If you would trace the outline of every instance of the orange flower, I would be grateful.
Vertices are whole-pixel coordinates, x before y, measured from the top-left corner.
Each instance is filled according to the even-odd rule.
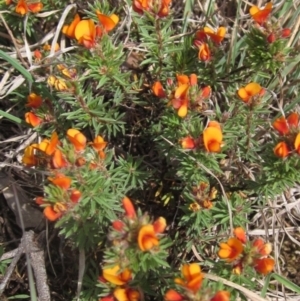
[[[204,277],[201,271],[201,270],[200,266],[196,263],[191,263],[193,264],[184,264],[182,267],[182,271],[183,279],[181,278],[177,278],[175,279],[175,283],[179,284],[185,288],[190,290],[194,293],[196,293],[200,288],[202,284],[203,278]]]
[[[62,30],[63,33],[68,37],[72,39],[76,38],[75,37],[75,29],[77,25],[80,21],[80,16],[77,14],[76,14],[73,21],[72,21],[70,25],[65,25]]]
[[[135,219],[136,217],[136,212],[133,205],[131,201],[128,197],[124,197],[122,201],[123,207],[125,211],[125,216],[129,218],[130,219]]]
[[[263,258],[261,259],[257,259],[256,258],[254,267],[257,272],[261,274],[266,275],[272,271],[274,267],[275,263],[275,261],[271,258]]]
[[[225,36],[226,32],[226,28],[224,27],[219,27],[217,31],[216,32],[210,28],[208,27],[204,27],[204,33],[210,37],[214,42],[218,44],[222,42]]]
[[[140,299],[140,293],[136,290],[134,290],[130,288],[122,288],[118,287],[114,290],[113,294],[117,301],[139,301]]]
[[[198,57],[200,60],[205,62],[211,60],[211,52],[207,43],[202,43],[199,48]]]
[[[97,135],[93,141],[93,143],[91,143],[92,147],[96,150],[101,151],[105,148],[107,144],[102,137],[98,135],[98,137]]]
[[[196,145],[195,142],[195,140],[191,137],[186,137],[182,139],[181,138],[180,144],[181,142],[181,147],[184,149],[194,149]]]
[[[266,256],[270,254],[272,250],[272,245],[269,243],[265,243],[264,239],[258,238],[252,242],[252,246],[255,248],[256,252],[257,253],[263,256]]]
[[[166,219],[162,217],[160,217],[154,221],[153,224],[154,229],[155,233],[163,233],[165,231],[166,227]]]
[[[103,272],[102,275],[104,279],[113,284],[118,285],[123,285],[130,281],[132,277],[132,274],[130,270],[129,269],[125,269],[121,271],[121,269],[119,265],[117,265],[111,268],[103,268]]]
[[[264,89],[257,83],[252,82],[250,83],[244,87],[240,88],[237,93],[238,93],[238,96],[246,103],[248,103],[251,99],[251,98],[255,96],[259,96],[263,95],[264,91]]]
[[[256,6],[252,6],[250,9],[250,14],[254,20],[255,21],[260,25],[262,26],[266,21],[270,14],[272,10],[272,2],[268,2],[264,8],[265,9],[260,9],[260,8]]]
[[[29,11],[33,13],[37,13],[42,10],[43,6],[44,5],[40,2],[32,3],[28,3],[27,0],[19,0],[17,4],[16,9],[15,8],[16,13],[21,14],[22,16],[28,13]]]
[[[25,113],[25,121],[32,126],[35,127],[41,124],[43,120],[32,112],[29,112]]]
[[[52,167],[57,169],[65,167],[69,164],[68,163],[65,158],[61,150],[59,149],[55,149],[55,150],[52,157],[51,161],[52,165]]]
[[[24,153],[22,160],[23,164],[27,165],[28,166],[36,166],[38,164],[38,160],[35,155],[35,150],[38,145],[36,144],[32,144],[25,148]]]
[[[48,180],[53,184],[60,187],[61,188],[66,190],[69,189],[70,186],[72,181],[71,178],[68,177],[62,174],[57,173],[54,178],[50,177],[48,177]]]
[[[74,129],[69,129],[67,132],[67,136],[70,141],[74,146],[76,150],[77,151],[81,151],[85,149],[86,145],[86,140],[87,140],[85,136],[78,130]]]
[[[36,13],[40,12],[43,8],[43,4],[41,2],[38,2],[34,3],[27,3],[28,10],[32,12],[32,13]]]
[[[109,16],[103,14],[98,10],[97,9],[96,13],[99,21],[102,26],[106,32],[108,32],[114,29],[116,25],[117,25],[119,21],[119,17],[117,15],[113,14],[112,14]]]
[[[43,50],[46,51],[50,51],[51,50],[51,46],[48,42],[43,45]],[[55,50],[56,53],[60,48],[60,47],[58,43],[56,43],[55,46],[54,50]]]
[[[55,221],[61,217],[62,216],[62,212],[60,211],[55,211],[52,206],[48,206],[44,209],[43,213],[46,218],[50,221]]]
[[[218,256],[223,259],[225,259],[229,262],[231,262],[237,259],[243,251],[244,249],[242,242],[239,239],[235,238],[231,238],[226,242],[220,243],[220,249],[218,252]]]
[[[211,122],[208,126],[203,132],[203,140],[206,151],[211,152],[220,152],[221,149],[223,136],[222,133],[220,126],[220,124],[216,122]]]
[[[299,116],[297,113],[293,112],[286,118],[282,116],[283,117],[278,118],[273,122],[273,126],[281,135],[285,135],[289,133],[291,129],[299,127],[298,126],[299,120]]]
[[[96,37],[100,35],[100,28],[95,26],[94,21],[90,19],[85,19],[87,20],[81,20],[77,25],[75,29],[75,38],[77,39],[78,43],[89,49],[94,47],[95,45],[95,41]]]
[[[230,299],[230,292],[226,291],[218,291],[210,301],[229,301]]]
[[[154,247],[159,245],[159,241],[156,235],[156,233],[154,229],[154,226],[150,224],[148,224],[141,227],[138,233],[138,242],[139,248],[143,251],[147,251],[153,248]]]
[[[233,232],[234,232],[234,234],[236,237],[237,238],[243,243],[246,243],[247,240],[245,231],[244,230],[242,227],[238,227],[236,228],[235,228]]]
[[[289,148],[289,147],[286,142],[280,142],[275,146],[274,151],[274,153],[277,157],[284,158],[288,156],[290,151]]]
[[[27,97],[27,101],[28,101],[26,105],[28,107],[35,108],[35,109],[40,107],[42,103],[42,98],[41,96],[34,93],[32,93]]]
[[[38,146],[38,150],[39,150],[50,156],[55,152],[57,145],[58,147],[59,141],[58,136],[56,132],[53,132],[51,136],[50,141],[48,139],[44,139]]]
[[[160,98],[165,98],[166,96],[166,94],[161,83],[162,82],[156,81],[152,86],[152,91],[154,95]]]
[[[172,289],[171,289],[167,291],[164,297],[164,300],[167,301],[183,301],[184,299],[184,298],[181,294],[176,291]]]
[[[294,143],[294,147],[297,153],[300,154],[300,133],[298,133],[295,139]]]
[[[158,16],[159,17],[164,17],[168,15],[169,13],[169,6],[171,2],[171,0],[160,0],[160,3],[156,1],[156,2],[152,0],[134,0],[132,4],[133,8],[134,11],[140,14],[144,14],[144,11],[148,11],[148,12]]]
[[[191,74],[189,80],[190,85],[193,86],[197,85],[197,75],[195,74]]]

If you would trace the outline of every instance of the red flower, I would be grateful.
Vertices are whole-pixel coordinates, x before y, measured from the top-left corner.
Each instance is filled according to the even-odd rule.
[[[233,232],[234,232],[234,234],[236,237],[237,238],[243,243],[246,243],[247,240],[246,233],[242,227],[239,227],[235,228]]]
[[[250,14],[255,21],[260,25],[262,26],[267,20],[272,10],[272,2],[268,2],[264,8],[265,9],[260,9],[260,8],[256,6],[252,6],[250,9]]]
[[[166,96],[166,94],[161,83],[162,82],[156,81],[152,86],[152,91],[154,95],[160,98],[165,98]]]
[[[194,149],[196,145],[195,142],[195,140],[191,137],[186,137],[182,139],[181,138],[180,144],[181,142],[181,147],[184,149]]]
[[[259,273],[265,275],[266,275],[272,271],[274,267],[275,263],[275,261],[271,258],[264,258],[260,259],[256,259],[254,265],[255,270]]]
[[[31,93],[27,98],[28,102],[27,102],[26,106],[29,107],[37,109],[38,108],[42,105],[42,98],[41,96],[34,93]]]
[[[229,301],[230,299],[230,292],[226,291],[218,291],[210,301]]]
[[[181,294],[176,291],[172,289],[171,289],[167,291],[164,297],[164,300],[167,301],[183,301],[184,299],[184,298]]]
[[[57,173],[54,178],[50,177],[48,177],[48,180],[53,184],[60,187],[61,188],[66,190],[69,189],[70,186],[72,181],[71,178],[68,177],[62,174]]]
[[[276,119],[273,123],[273,127],[277,130],[279,134],[284,135],[288,134],[293,129],[297,128],[299,123],[299,114],[294,112],[293,112],[286,118],[282,116],[282,117]]]

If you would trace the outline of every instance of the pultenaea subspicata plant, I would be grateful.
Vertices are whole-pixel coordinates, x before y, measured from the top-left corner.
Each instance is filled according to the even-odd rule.
[[[259,7],[241,3],[238,10],[250,18],[237,17],[233,25],[212,5],[203,5],[201,16],[195,15],[197,3],[192,7],[178,8],[174,0],[137,0],[124,2],[122,7],[109,7],[115,1],[76,2],[76,6],[55,1],[8,1],[0,6],[15,14],[7,16],[7,24],[19,44],[25,44],[18,54],[11,54],[23,68],[15,68],[14,72],[26,77],[30,85],[20,84],[15,93],[9,93],[9,102],[14,101],[29,133],[38,133],[42,138],[25,146],[22,161],[28,172],[36,174],[41,171],[46,175],[38,187],[42,188],[35,198],[45,217],[57,229],[68,245],[85,255],[86,266],[80,298],[84,300],[120,301],[167,300],[229,301],[244,298],[239,290],[206,280],[203,271],[237,282],[254,292],[261,289],[259,282],[248,283],[247,277],[259,279],[271,273],[275,268],[271,245],[261,238],[247,238],[242,228],[233,229],[233,225],[258,227],[260,223],[252,218],[260,209],[269,223],[278,205],[268,206],[270,200],[278,200],[299,178],[299,125],[294,61],[295,47],[293,18],[284,13],[289,4],[267,3]],[[76,284],[75,272],[68,277]],[[45,29],[36,26],[41,23],[45,24]],[[25,36],[19,34],[21,26]]]

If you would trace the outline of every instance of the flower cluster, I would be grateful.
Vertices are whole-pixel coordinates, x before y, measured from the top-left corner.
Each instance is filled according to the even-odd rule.
[[[134,11],[140,14],[142,14],[146,11],[152,15],[160,17],[160,18],[168,16],[170,8],[169,9],[172,0],[133,0],[132,6]]]
[[[87,19],[81,20],[79,14],[76,14],[71,24],[63,26],[62,32],[71,39],[76,39],[78,43],[89,49],[95,47],[96,43],[96,39],[102,37],[103,33],[107,33],[115,28],[119,21],[119,17],[113,13],[109,16],[106,15],[97,10],[96,12],[98,19],[99,23],[95,25],[94,21],[91,19]]]
[[[18,0],[17,4],[15,8],[15,12],[23,16],[29,13],[29,12],[36,13],[40,12],[43,8],[43,5],[41,1],[34,1],[22,0]],[[11,0],[6,0],[6,4],[9,5],[11,5],[13,1]]]
[[[50,221],[55,221],[71,210],[79,201],[81,197],[81,193],[78,189],[70,188],[72,182],[71,178],[64,175],[60,173],[56,173],[54,177],[49,177],[48,179],[52,184],[55,188],[54,187],[55,194],[55,198],[52,197],[51,200],[44,197],[37,197],[35,202],[43,208],[44,208],[43,212],[45,217]]]
[[[215,199],[217,195],[217,191],[215,187],[210,188],[208,183],[204,182],[200,182],[198,186],[193,186],[192,188],[192,192],[195,202],[194,202],[190,205],[189,209],[195,212],[200,210],[201,208],[208,209],[212,208],[213,206],[212,200],[214,200]]]
[[[241,87],[238,91],[237,93],[239,98],[245,103],[250,106],[254,106],[257,104],[259,104],[261,99],[265,92],[265,89],[261,87],[258,83],[252,82],[243,87]]]
[[[167,291],[164,297],[165,301],[182,301],[186,300],[187,301],[198,300],[221,301],[229,301],[230,297],[230,293],[226,291],[220,291],[213,293],[208,289],[202,287],[202,283],[205,275],[201,271],[200,266],[196,263],[192,263],[190,264],[184,264],[181,270],[182,274],[182,278],[175,278],[175,283],[179,286],[180,292],[175,290],[171,289]]]
[[[198,57],[201,61],[206,62],[211,60],[212,58],[212,51],[215,47],[219,47],[220,44],[223,40],[225,36],[226,32],[226,28],[224,27],[220,27],[215,31],[212,29],[208,27],[204,27],[204,28],[196,32],[194,41],[194,45],[198,48]]]
[[[44,208],[44,214],[47,219],[51,221],[55,221],[75,206],[81,197],[81,193],[76,187],[71,187],[72,179],[66,175],[70,170],[74,175],[74,172],[80,170],[83,166],[88,166],[91,170],[96,169],[103,170],[102,162],[105,157],[104,149],[107,144],[101,136],[97,136],[89,145],[85,136],[79,131],[75,129],[69,129],[67,132],[67,137],[71,145],[64,143],[60,141],[56,132],[53,133],[50,139],[43,139],[39,144],[35,143],[30,145],[24,150],[23,163],[28,166],[34,166],[43,167],[50,170],[54,175],[48,178],[50,184],[47,189],[48,197],[37,197],[35,202]]]
[[[142,254],[149,252],[153,255],[159,251],[160,238],[166,227],[166,221],[162,216],[152,222],[147,214],[142,215],[139,210],[137,213],[131,201],[128,197],[124,197],[122,203],[125,213],[123,217],[112,222],[111,230],[108,234],[109,241],[112,241],[112,246],[115,254],[119,254],[122,260],[118,259],[116,265],[105,265],[103,268],[103,272],[99,279],[101,283],[106,284],[110,291],[108,295],[100,299],[102,301],[114,300],[121,301],[137,301],[141,299],[141,295],[140,291],[132,287],[129,283],[133,278],[133,272],[128,268],[130,260],[126,255],[136,251]]]
[[[300,155],[300,138],[299,117],[299,113],[292,112],[287,118],[283,117],[283,116],[277,119],[273,122],[273,127],[284,140],[280,142],[275,146],[274,151],[275,155],[281,158],[284,158],[291,154],[293,150]]]
[[[195,149],[202,148],[204,147],[207,152],[220,152],[223,145],[223,136],[221,128],[221,126],[218,122],[214,121],[210,121],[200,137],[195,139],[189,136],[181,139],[181,145],[183,149]]]
[[[112,267],[105,267],[104,266],[102,276],[98,278],[101,282],[106,283],[111,286],[111,292],[106,296],[98,300],[101,301],[115,301],[113,300],[122,301],[137,301],[141,300],[141,296],[140,291],[136,289],[131,287],[129,283],[132,279],[132,271],[127,268],[121,269],[120,265],[116,265]]]
[[[280,27],[277,23],[275,24],[270,24],[268,23],[269,17],[272,11],[273,6],[272,2],[268,2],[263,9],[260,9],[260,8],[256,6],[252,6],[250,9],[250,14],[253,20],[259,25],[259,29],[261,32],[266,38],[266,39],[270,44],[281,38],[286,38],[290,36],[291,32],[292,31],[288,28],[280,28]]]
[[[229,238],[227,242],[220,243],[220,249],[218,252],[218,256],[222,259],[231,264],[233,268],[233,272],[238,275],[242,273],[244,268],[250,266],[254,268],[258,273],[265,275],[269,273],[273,270],[275,264],[274,259],[268,257],[272,251],[272,247],[270,243],[265,243],[263,239],[258,238],[251,242],[247,241],[246,233],[243,228],[239,227],[234,229],[234,233],[235,237]]]
[[[145,252],[149,251],[154,252],[158,249],[159,245],[159,238],[165,230],[166,226],[166,221],[163,217],[159,217],[158,219],[151,223],[149,216],[147,214],[141,215],[142,214],[137,214],[131,201],[128,197],[124,197],[122,201],[123,206],[125,211],[125,216],[121,219],[117,220],[112,223],[112,232],[108,235],[113,242],[116,247],[117,245],[123,249],[132,246],[136,249],[136,245],[140,251]]]
[[[194,73],[189,76],[176,74],[177,82],[175,86],[170,78],[167,82],[168,92],[166,93],[160,81],[158,81],[153,84],[152,89],[154,95],[160,98],[168,98],[170,103],[177,112],[178,116],[182,118],[186,117],[189,108],[193,110],[202,110],[206,109],[206,105],[204,101],[208,99],[211,94],[211,90],[210,86],[204,86],[203,88],[199,88],[197,84],[197,77]]]

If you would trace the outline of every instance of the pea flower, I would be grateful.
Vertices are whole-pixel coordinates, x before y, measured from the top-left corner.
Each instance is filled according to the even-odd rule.
[[[16,9],[15,8],[16,13],[21,14],[22,16],[28,13],[29,12],[36,13],[40,12],[43,8],[43,4],[40,2],[34,2],[32,3],[27,0],[19,0],[17,4]]]
[[[38,160],[35,154],[36,148],[39,145],[37,144],[34,144],[27,146],[24,151],[24,154],[22,160],[23,164],[24,164],[30,167],[32,166],[36,166],[38,162]]]
[[[94,47],[96,42],[96,37],[101,35],[100,29],[98,26],[96,27],[93,20],[91,19],[85,19],[87,20],[82,20],[76,25],[74,33],[75,37],[79,44],[81,44],[85,47],[89,49]]]
[[[129,218],[130,219],[135,219],[136,217],[136,212],[133,205],[131,201],[128,197],[124,197],[122,201],[123,207],[125,211],[125,216]]]
[[[286,118],[282,116],[283,117],[278,118],[274,121],[272,125],[273,125],[274,129],[276,129],[278,133],[282,135],[286,135],[297,128],[299,123],[299,116],[297,113],[293,112]]]
[[[76,38],[75,37],[75,29],[77,25],[80,21],[81,20],[79,14],[76,14],[72,22],[68,25],[64,25],[62,32],[68,37],[72,39]]]
[[[60,173],[56,173],[54,177],[48,177],[48,180],[53,184],[65,190],[69,189],[71,184],[72,180],[71,178],[64,175]]]
[[[208,44],[206,43],[202,43],[199,48],[198,57],[201,61],[205,62],[210,61],[212,57],[210,49]]]
[[[250,14],[254,21],[256,21],[262,27],[267,20],[272,10],[273,4],[272,6],[272,2],[268,2],[263,9],[260,9],[260,8],[256,6],[252,6],[250,9]]]
[[[50,221],[55,221],[60,218],[63,214],[63,212],[57,208],[56,207],[55,210],[53,206],[47,206],[43,211],[44,216]]]
[[[75,129],[69,129],[67,132],[67,137],[71,143],[72,143],[75,148],[76,151],[80,151],[84,150],[86,146],[86,142],[87,140],[86,138],[79,130]]]
[[[196,293],[200,288],[204,277],[200,267],[197,263],[193,263],[191,264],[185,264],[183,265],[181,270],[183,277],[184,278],[176,278],[174,282],[193,292],[194,293]]]
[[[219,123],[215,121],[211,121],[203,132],[203,140],[206,151],[211,152],[219,152],[221,151],[221,147],[223,143],[222,141],[223,137],[220,124]]]
[[[160,98],[165,98],[166,96],[166,94],[161,83],[162,82],[156,81],[152,86],[152,91],[154,95]]]
[[[259,97],[263,95],[265,91],[258,83],[252,82],[250,83],[244,87],[240,88],[237,93],[240,98],[246,103],[250,104],[255,97]]]
[[[116,300],[119,301],[139,301],[141,298],[139,291],[135,290],[131,288],[122,288],[118,287],[114,290],[113,294]]]
[[[123,285],[130,281],[132,277],[132,274],[130,270],[126,268],[126,269],[121,270],[121,267],[118,265],[116,265],[112,267],[105,267],[104,266],[102,275],[104,279],[113,284],[118,285]]]
[[[286,142],[279,142],[274,148],[274,153],[277,157],[282,158],[284,158],[288,156],[290,152],[289,146],[288,146]]]
[[[27,101],[28,101],[26,105],[28,107],[34,108],[35,109],[39,108],[42,104],[42,98],[41,96],[34,93],[32,93],[27,97]]]
[[[169,13],[169,7],[171,3],[171,0],[158,0],[160,1],[152,0],[133,0],[133,5],[132,3],[133,9],[134,11],[140,14],[143,14],[145,10],[146,11],[150,13],[159,17],[166,17]]]
[[[103,14],[98,10],[97,9],[96,13],[99,21],[102,26],[102,28],[106,31],[104,32],[108,32],[112,30],[113,30],[118,23],[119,22],[119,18],[117,15],[113,14],[112,14],[109,16]]]
[[[26,113],[25,114],[25,119],[26,123],[30,124],[31,126],[35,127],[39,125],[43,122],[43,119],[39,117],[34,113],[32,112],[28,112]]]
[[[196,143],[195,141],[192,137],[188,136],[188,137],[183,138],[180,140],[181,146],[184,149],[194,149],[196,147]]]
[[[225,36],[226,32],[226,28],[224,27],[219,27],[216,32],[212,29],[208,27],[204,27],[204,33],[211,38],[211,40],[217,44],[220,44],[223,40]]]
[[[271,258],[260,258],[255,260],[254,265],[255,270],[259,273],[265,275],[269,274],[273,269],[275,264],[274,260]]]
[[[218,253],[218,256],[223,259],[226,259],[227,262],[231,262],[236,260],[242,253],[244,249],[244,248],[241,241],[239,239],[235,238],[231,238],[226,242],[220,243],[220,249]]]
[[[159,241],[157,236],[155,230],[154,226],[152,224],[148,224],[141,227],[138,233],[138,245],[141,251],[148,251],[153,248],[159,245]]]

